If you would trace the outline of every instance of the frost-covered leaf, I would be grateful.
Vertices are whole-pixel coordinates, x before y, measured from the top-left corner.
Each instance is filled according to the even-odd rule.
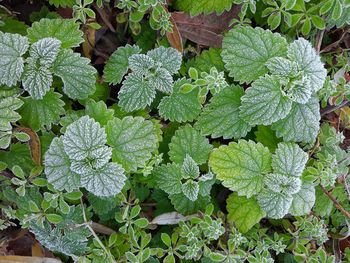
[[[134,46],[127,44],[126,46],[120,47],[111,55],[104,68],[104,75],[105,81],[115,85],[120,83],[124,75],[127,73],[129,61],[128,63],[128,58],[134,54],[137,54],[141,52],[140,48],[134,45]]]
[[[305,167],[305,165],[308,159],[308,154],[301,149],[297,144],[293,143],[288,143],[282,142],[284,143],[279,143],[277,149],[275,153],[272,157],[272,165],[274,172],[290,176],[296,177],[300,177]]]
[[[61,42],[57,39],[50,37],[46,38],[44,38],[34,43],[30,48],[29,53],[31,57],[35,62],[39,63],[40,66],[44,66],[48,68],[52,65],[56,58],[58,54],[61,44]]]
[[[270,190],[263,190],[257,197],[258,202],[262,210],[264,210],[269,218],[278,219],[282,218],[288,213],[289,209],[291,206],[293,197],[290,195],[284,193],[274,192]]]
[[[286,77],[293,76],[297,74],[298,70],[297,63],[295,62],[282,57],[274,57],[270,59],[265,64],[269,70],[273,75],[278,75]]]
[[[197,200],[198,195],[199,191],[199,186],[198,182],[196,182],[192,180],[187,180],[186,182],[182,184],[182,191],[185,196],[190,200],[193,201]]]
[[[42,100],[34,100],[33,98],[29,97],[24,98],[24,103],[23,107],[19,111],[22,117],[21,121],[24,125],[29,127],[36,131],[47,128],[50,129],[52,123],[57,123],[60,119],[60,115],[63,115],[65,113],[65,109],[62,107],[66,104],[61,100],[62,95],[51,90],[44,96]]]
[[[144,77],[139,74],[133,73],[129,74],[123,82],[123,85],[118,95],[119,100],[119,104],[125,112],[130,112],[136,110],[141,109],[151,104],[155,96],[156,92],[154,88],[150,86],[148,82],[144,80]]]
[[[292,101],[282,93],[281,84],[278,78],[279,77],[266,75],[253,82],[251,87],[247,89],[245,95],[242,96],[241,101],[240,112],[240,116],[250,124],[253,125],[263,124],[264,125],[268,125],[281,119],[287,116],[291,109],[292,105]]]
[[[0,84],[4,84],[8,86],[12,86],[16,84],[20,79],[22,73],[24,69],[24,62],[22,57],[26,52],[29,46],[27,38],[17,34],[4,33],[0,32]]]
[[[41,66],[37,66],[34,61],[31,60],[25,67],[22,77],[22,84],[24,89],[30,94],[32,98],[38,100],[42,99],[45,95],[50,89],[53,79],[52,75],[49,69],[45,67]]]
[[[237,228],[240,232],[245,233],[249,230],[263,218],[266,214],[260,207],[257,202],[255,198],[247,198],[243,196],[240,196],[236,193],[232,193],[226,200],[226,206],[228,213],[227,218],[229,222],[233,222]]]
[[[87,116],[83,116],[76,121],[71,124],[67,127],[65,135],[63,137],[64,149],[70,159],[79,161],[85,159],[89,157],[96,157],[101,150],[105,145],[107,141],[105,132],[103,128],[101,128],[100,124],[96,122],[92,119]]]
[[[186,156],[182,165],[181,171],[182,175],[182,177],[187,179],[188,178],[196,179],[200,174],[199,168],[197,164],[192,158],[191,156],[187,155]]]
[[[110,109],[107,109],[107,106],[104,101],[100,101],[96,102],[94,100],[90,99],[86,102],[85,109],[85,113],[103,126],[107,124],[108,121],[113,119],[114,114],[114,110]]]
[[[203,111],[199,117],[195,127],[201,131],[203,135],[211,135],[212,138],[217,138],[222,136],[224,139],[237,138],[245,137],[252,127],[245,121],[240,117],[239,112],[239,108],[241,104],[240,100],[244,93],[244,91],[241,87],[235,86],[231,87],[227,87],[211,98],[210,103],[206,105]]]
[[[64,85],[63,90],[70,98],[75,99],[86,99],[90,95],[94,93],[96,88],[95,85],[96,80],[95,77],[96,72],[95,68],[90,65],[89,66],[90,60],[82,57],[77,53],[73,53],[73,51],[69,49],[65,49],[60,51],[53,65],[53,73],[58,76],[62,79]]]
[[[2,132],[11,131],[12,129],[11,123],[18,121],[21,117],[16,111],[18,109],[23,105],[23,102],[19,99],[15,97],[8,97],[6,98],[0,98],[0,132]]]
[[[288,46],[288,58],[297,63],[299,71],[302,71],[305,76],[310,79],[310,84],[313,92],[316,92],[322,88],[326,78],[327,72],[323,64],[320,59],[320,56],[316,52],[316,51],[313,47],[310,42],[302,38],[295,41]]]
[[[187,215],[192,214],[199,211],[199,210],[204,211],[206,207],[210,202],[212,197],[208,196],[204,196],[198,195],[198,197],[196,201],[192,201],[186,197],[183,193],[179,193],[181,194],[177,194],[171,195],[169,197],[171,202],[174,206],[175,210],[179,212],[184,215]]]
[[[265,186],[272,192],[274,192],[286,194],[291,195],[296,193],[300,190],[301,186],[301,179],[299,178],[281,174],[273,173],[274,174],[269,174],[265,176],[264,182]]]
[[[240,196],[243,195],[247,196],[248,198],[257,193],[262,189],[265,175],[271,171],[271,154],[268,149],[260,143],[255,143],[252,141],[239,140],[238,143],[233,142],[228,145],[221,146],[213,151],[209,159],[209,165],[217,176],[217,179],[221,180],[223,185],[232,190],[237,191]]]
[[[132,71],[133,72],[138,74],[147,76],[147,77],[153,73],[149,71],[152,69],[155,69],[156,65],[155,61],[150,57],[144,54],[132,54],[128,59],[129,67]]]
[[[88,191],[92,192],[95,196],[113,196],[117,195],[121,191],[125,184],[126,177],[124,173],[124,170],[119,164],[110,162],[99,168],[95,169],[91,169],[82,175],[81,176],[81,186],[85,187]]]
[[[232,0],[198,0],[194,1],[190,0],[176,0],[175,4],[175,8],[186,12],[191,14],[191,16],[195,16],[200,14],[203,13],[207,15],[208,14],[216,12],[217,14],[221,14],[222,13],[226,10],[226,11],[230,10],[232,5],[234,1]]]
[[[62,138],[57,137],[53,139],[53,140],[48,150],[46,151],[44,165],[45,163],[45,173],[49,183],[50,183],[58,190],[65,190],[70,192],[80,187],[80,176],[76,173],[72,172],[70,168],[71,162],[68,156],[65,152],[63,143]]]
[[[55,38],[61,41],[61,48],[68,48],[77,47],[84,41],[82,37],[83,33],[79,28],[79,24],[72,19],[52,19],[44,18],[39,21],[33,23],[31,27],[27,30],[28,34],[29,42],[34,43],[41,39],[49,37]]]
[[[292,108],[288,115],[285,118],[278,121],[272,125],[272,129],[276,130],[276,136],[281,137],[286,141],[290,141],[311,143],[315,140],[319,130],[320,112],[320,108],[319,103],[317,98],[311,98],[309,102],[305,104],[301,104],[293,103]]]
[[[167,70],[163,68],[159,68],[151,75],[149,77],[147,81],[151,87],[152,86],[155,89],[165,93],[171,93],[173,89],[173,79],[171,75]]]
[[[255,80],[269,71],[265,65],[265,64],[270,58],[277,57],[282,57],[286,55],[287,51],[287,43],[285,39],[277,33],[272,33],[271,31],[260,28],[244,27],[236,27],[228,32],[224,38],[222,56],[226,68],[229,72],[229,75],[241,83],[246,82],[248,83]]]
[[[181,165],[172,163],[173,164],[166,164],[160,166],[156,168],[155,169],[153,173],[156,179],[157,184],[159,188],[166,192],[168,194],[177,194],[182,192],[182,188],[181,181],[182,177],[181,170]]]
[[[293,195],[293,199],[292,204],[288,212],[295,216],[300,216],[308,214],[311,210],[315,203],[316,196],[315,193],[315,187],[310,183],[305,183],[307,182],[303,183],[299,192]]]
[[[175,82],[174,85],[172,94],[169,96],[164,96],[158,106],[159,113],[164,119],[168,119],[173,122],[175,121],[180,122],[193,121],[199,114],[201,110],[201,105],[198,99],[198,89],[194,89],[190,92],[186,93],[181,92],[181,86],[189,82],[184,79],[182,79]]]
[[[158,140],[155,127],[153,123],[141,117],[135,117],[127,116],[122,119],[114,118],[113,120],[109,121],[106,127],[107,139],[108,143],[113,149],[112,159],[122,165],[126,171],[136,171],[138,167],[143,167],[148,160],[152,157],[152,153],[157,149]]]
[[[159,65],[163,68],[167,70],[171,75],[177,73],[180,68],[182,60],[182,57],[180,52],[175,49],[170,47],[166,48],[162,46],[158,47],[160,48],[156,48],[147,52],[147,56],[151,58]]]
[[[209,154],[212,148],[212,145],[210,145],[208,139],[201,135],[199,131],[195,130],[192,126],[186,125],[181,127],[176,131],[174,136],[173,136],[169,145],[169,156],[172,161],[176,163],[182,163],[187,155],[191,156],[194,161],[198,164],[204,164],[208,159]]]

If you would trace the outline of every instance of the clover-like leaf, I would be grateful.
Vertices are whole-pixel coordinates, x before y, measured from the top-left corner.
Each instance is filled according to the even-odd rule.
[[[243,197],[245,196],[240,196],[236,193],[232,193],[226,200],[226,206],[228,213],[227,218],[229,222],[233,222],[237,228],[240,232],[245,233],[249,230],[263,218],[266,214],[260,207],[254,197],[249,198]]]
[[[200,132],[196,130],[188,124],[181,127],[176,131],[174,136],[173,136],[169,145],[169,156],[172,161],[176,163],[183,163],[184,160],[187,154],[198,164],[204,164],[208,159],[209,154],[212,148],[212,146],[206,138],[200,134]]]
[[[288,58],[291,60],[296,62],[298,66],[298,70],[303,72],[304,75],[310,80],[311,90],[314,92],[316,92],[322,88],[326,78],[327,72],[323,64],[320,59],[320,56],[316,52],[316,51],[313,47],[310,42],[302,38],[298,38],[300,39],[296,40],[288,46]]]
[[[209,159],[209,165],[217,176],[217,179],[221,180],[223,185],[232,190],[237,191],[240,196],[245,194],[248,198],[255,195],[263,188],[264,176],[271,171],[271,154],[268,149],[260,143],[255,143],[252,141],[239,140],[238,143],[233,142],[228,145],[221,146],[212,152]]]
[[[41,39],[45,38],[50,37],[58,39],[61,43],[62,48],[69,48],[76,47],[85,40],[82,39],[83,33],[79,28],[79,24],[72,19],[52,19],[44,18],[39,21],[33,23],[31,27],[27,30],[28,34],[29,42],[34,43]]]
[[[155,97],[156,92],[154,88],[150,86],[148,81],[145,81],[143,76],[139,74],[135,73],[130,73],[123,82],[123,85],[118,95],[119,101],[119,106],[121,106],[123,110],[129,112],[143,108],[150,105]]]
[[[70,98],[75,99],[86,99],[90,95],[94,93],[96,89],[95,84],[96,81],[95,76],[96,72],[95,68],[89,65],[90,60],[86,58],[81,57],[78,53],[73,53],[73,51],[69,49],[62,49],[59,53],[53,65],[52,71],[55,75],[59,76],[62,80],[64,85],[63,90]]]
[[[311,210],[315,203],[316,197],[315,192],[315,188],[311,183],[305,182],[304,182],[301,187],[300,191],[293,195],[293,199],[292,204],[288,212],[295,216],[300,216],[308,214]]]
[[[62,107],[66,104],[61,100],[62,95],[51,90],[40,100],[35,100],[31,97],[23,98],[24,103],[23,107],[19,111],[22,117],[21,122],[22,123],[36,131],[47,128],[50,129],[52,123],[56,123],[60,120],[60,116],[64,114],[66,110]]]
[[[178,194],[182,192],[182,186],[181,182],[182,178],[181,169],[181,165],[172,163],[172,164],[161,165],[161,166],[155,168],[154,172],[153,173],[156,179],[156,180],[158,187],[164,191],[169,194]]]
[[[110,162],[99,168],[91,169],[85,173],[81,175],[81,186],[85,187],[88,191],[92,192],[95,196],[114,196],[120,193],[125,184],[126,178],[125,173],[124,175],[124,170],[119,164]]]
[[[241,98],[244,94],[244,90],[240,87],[236,86],[232,86],[224,89],[212,97],[209,104],[204,107],[203,111],[199,117],[195,127],[201,131],[203,135],[211,135],[212,138],[217,138],[222,136],[225,139],[236,138],[240,138],[246,136],[249,131],[251,130],[251,126],[244,120],[240,116],[239,112],[239,108],[241,104]]]
[[[288,115],[284,118],[278,121],[272,125],[272,129],[276,130],[276,136],[281,137],[286,141],[302,142],[311,143],[315,140],[319,130],[320,112],[320,108],[318,100],[316,97],[312,97],[308,103],[304,104],[293,103],[292,108]]]
[[[288,143],[282,142],[284,143],[279,143],[275,153],[272,158],[272,165],[274,172],[290,176],[299,177],[301,176],[308,158],[308,154],[301,149],[297,144],[293,143]]]
[[[287,194],[279,192],[274,192],[270,190],[263,190],[257,197],[258,202],[262,210],[265,211],[267,216],[274,219],[278,219],[283,218],[283,216],[287,214],[292,203],[293,198],[292,195]]]
[[[96,157],[100,151],[105,145],[107,141],[105,132],[103,128],[96,122],[92,119],[87,116],[83,116],[76,121],[71,124],[67,127],[65,135],[63,137],[64,149],[70,159],[79,161],[89,157]]]
[[[0,32],[0,84],[4,84],[8,86],[13,86],[19,81],[21,76],[24,69],[24,62],[22,57],[26,52],[29,46],[27,38],[22,36],[18,34],[13,34]]]
[[[73,172],[70,168],[71,162],[68,156],[65,152],[63,142],[61,137],[57,137],[53,139],[48,150],[46,151],[44,165],[45,163],[45,173],[49,183],[50,183],[58,190],[65,190],[70,192],[80,187],[80,177],[77,173]]]
[[[287,43],[285,39],[277,33],[272,33],[271,31],[260,28],[244,27],[240,26],[232,29],[224,36],[222,56],[226,68],[229,72],[229,75],[241,83],[245,82],[249,83],[268,73],[268,69],[265,64],[268,60],[274,57],[284,57],[287,52]]]
[[[22,77],[22,84],[24,89],[30,94],[32,98],[38,100],[42,99],[45,95],[50,89],[53,79],[52,75],[49,69],[45,67],[41,66],[38,67],[35,63],[35,62],[31,60],[25,67]]]
[[[154,124],[150,121],[146,120],[141,117],[134,117],[128,116],[121,119],[115,118],[108,122],[106,126],[107,140],[109,145],[113,148],[112,155],[112,159],[122,165],[126,171],[135,171],[139,168],[144,166],[147,161],[152,157],[152,153],[157,149],[158,140]]]
[[[120,47],[115,51],[113,53],[108,60],[104,68],[104,75],[105,81],[115,85],[120,83],[123,77],[127,72],[129,65],[129,60],[128,62],[129,57],[133,55],[133,54],[137,54],[141,52],[141,49],[137,46],[132,46],[128,44],[126,46]]]
[[[182,57],[180,52],[175,49],[170,47],[166,48],[162,46],[159,47],[154,49],[147,52],[147,56],[148,56],[153,59],[154,62],[158,64],[163,68],[167,70],[171,75],[177,73],[180,68],[182,60]]]
[[[251,125],[259,125],[257,124],[269,125],[287,116],[291,109],[292,105],[292,101],[282,93],[281,84],[278,77],[266,75],[253,82],[251,87],[247,89],[245,95],[242,96],[241,101],[240,112],[240,116],[245,120]]]
[[[50,37],[46,38],[44,38],[34,43],[30,48],[29,53],[32,59],[41,66],[44,66],[48,68],[52,65],[56,58],[58,54],[61,44],[61,42],[57,39]]]
[[[193,121],[200,113],[202,107],[198,99],[198,94],[199,90],[194,88],[191,92],[185,93],[181,92],[181,87],[185,84],[190,82],[184,79],[180,79],[174,83],[173,92],[168,96],[164,96],[158,106],[159,113],[164,119],[168,119],[173,122],[174,121],[180,122]]]

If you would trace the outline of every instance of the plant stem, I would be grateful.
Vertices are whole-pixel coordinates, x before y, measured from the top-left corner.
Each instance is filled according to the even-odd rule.
[[[331,200],[334,204],[338,210],[340,210],[347,219],[350,220],[350,216],[349,212],[346,211],[331,193],[326,190],[328,189],[325,189],[321,184],[320,186],[322,190]]]

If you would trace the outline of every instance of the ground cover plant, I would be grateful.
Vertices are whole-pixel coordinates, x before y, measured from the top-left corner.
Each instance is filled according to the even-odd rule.
[[[13,1],[2,0],[0,7],[0,261],[9,259],[36,262],[165,262],[247,262],[251,263],[276,262],[350,262],[350,178],[349,174],[350,98],[349,51],[350,45],[350,1],[344,0],[100,0],[53,0]]]

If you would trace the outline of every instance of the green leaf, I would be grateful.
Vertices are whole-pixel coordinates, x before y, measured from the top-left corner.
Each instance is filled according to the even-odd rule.
[[[11,131],[12,129],[11,123],[18,121],[21,117],[15,110],[19,109],[23,104],[23,103],[20,99],[13,97],[9,97],[7,98],[0,98],[0,131],[2,132]]]
[[[24,89],[30,94],[32,98],[38,100],[42,99],[45,95],[50,89],[53,79],[52,75],[49,69],[45,67],[37,67],[34,61],[31,60],[25,67],[24,70],[22,77],[22,84]]]
[[[86,99],[90,95],[94,93],[96,89],[95,84],[96,81],[95,76],[96,72],[95,68],[90,65],[89,66],[90,60],[82,57],[77,53],[73,53],[73,51],[69,49],[64,49],[59,52],[58,56],[53,65],[52,71],[55,75],[59,76],[62,80],[64,85],[63,90],[70,98],[75,99]]]
[[[233,142],[228,145],[223,145],[213,151],[209,159],[209,165],[213,171],[217,175],[217,179],[221,180],[223,185],[233,191],[237,191],[239,196],[246,195],[248,198],[258,193],[262,189],[263,185],[264,175],[271,171],[271,154],[268,149],[260,143],[255,143],[252,141],[239,140],[238,143]]]
[[[79,188],[80,186],[80,177],[76,172],[71,171],[70,167],[71,163],[67,154],[65,153],[62,138],[56,136],[53,140],[49,148],[45,154],[45,173],[47,177],[49,183],[50,183],[58,190],[65,190],[71,192]]]
[[[90,99],[86,102],[85,108],[85,113],[103,126],[107,124],[108,121],[113,119],[114,115],[114,110],[110,109],[107,109],[107,106],[104,101],[100,101],[96,102],[94,100]]]
[[[316,196],[315,193],[315,187],[310,183],[304,182],[306,183],[303,183],[299,192],[293,195],[293,199],[292,204],[289,210],[289,214],[290,213],[294,216],[302,216],[308,214],[311,210],[315,203]]]
[[[115,51],[113,53],[108,60],[104,68],[104,75],[105,81],[115,85],[120,83],[123,77],[127,72],[128,68],[128,60],[131,55],[140,53],[141,51],[139,47],[134,45],[134,46],[127,44],[126,46],[120,47]]]
[[[265,65],[273,75],[276,75],[288,77],[296,75],[298,71],[296,62],[288,60],[288,59],[280,57],[275,57],[268,60]]]
[[[177,73],[180,68],[182,60],[182,56],[180,52],[173,48],[166,48],[162,46],[159,47],[154,49],[147,52],[147,56],[153,59],[158,65],[159,66],[167,70],[171,75]]]
[[[243,96],[244,92],[243,88],[236,86],[232,86],[224,89],[211,98],[210,103],[206,105],[196,123],[195,127],[201,131],[203,135],[211,135],[212,138],[217,138],[222,136],[225,139],[229,139],[233,138],[237,139],[246,136],[251,129],[250,125],[240,117],[239,112],[239,108],[241,104],[241,97]]]
[[[72,48],[78,46],[84,41],[82,37],[83,36],[83,32],[79,30],[79,24],[72,19],[52,19],[44,18],[39,21],[32,24],[32,27],[27,30],[29,41],[32,43],[34,43],[41,39],[49,37],[55,38],[61,41],[61,48]]]
[[[331,18],[334,20],[336,20],[340,18],[342,14],[343,10],[343,8],[341,4],[340,0],[335,0],[334,3],[335,3],[332,11]]]
[[[227,218],[229,222],[234,223],[237,228],[240,232],[245,233],[248,231],[264,217],[267,215],[260,207],[257,202],[255,198],[247,198],[243,196],[238,196],[238,193],[233,193],[226,199],[228,215]]]
[[[205,163],[208,159],[209,154],[212,148],[212,145],[210,145],[208,139],[201,135],[199,131],[196,130],[188,124],[181,127],[176,131],[169,144],[169,156],[172,161],[176,163],[182,163],[188,154],[197,164],[201,164]]]
[[[155,97],[156,91],[149,83],[145,81],[142,75],[133,73],[127,76],[123,82],[123,85],[118,95],[119,101],[118,105],[122,107],[122,109],[128,112],[144,108],[150,105]]]
[[[251,125],[257,125],[261,124],[265,125],[269,125],[287,116],[291,109],[292,105],[292,101],[282,93],[281,84],[278,77],[274,76],[266,75],[253,82],[251,87],[247,89],[245,95],[242,96],[241,101],[240,112],[240,116],[244,119]]]
[[[97,196],[114,196],[120,193],[125,184],[126,178],[124,170],[119,164],[115,163],[107,163],[103,166],[94,169],[92,168],[88,170],[83,174],[81,174],[81,186],[85,187],[90,192]]]
[[[316,52],[316,51],[313,47],[310,42],[302,38],[298,38],[300,39],[296,40],[288,46],[288,58],[291,60],[296,62],[298,66],[298,70],[303,72],[303,75],[309,79],[312,92],[316,92],[322,88],[326,78],[327,72],[322,63],[320,57]]]
[[[47,68],[51,66],[55,60],[58,54],[61,44],[59,40],[54,38],[48,37],[49,38],[44,38],[34,43],[30,48],[29,53],[32,59],[41,66],[47,67]]]
[[[315,140],[319,130],[320,112],[320,108],[319,103],[317,98],[311,98],[309,102],[305,104],[301,104],[293,103],[292,108],[288,115],[285,118],[278,121],[272,125],[272,129],[276,130],[276,136],[281,137],[286,141],[290,141],[311,143]]]
[[[24,103],[22,107],[19,111],[22,117],[21,121],[24,125],[29,127],[36,131],[40,130],[40,129],[44,130],[45,128],[49,129],[51,128],[51,124],[56,123],[60,120],[60,116],[66,112],[63,107],[65,104],[61,99],[62,95],[51,90],[40,100],[36,100],[30,97],[23,98]]]
[[[166,233],[161,233],[161,239],[166,246],[169,247],[170,247],[172,242],[171,243],[171,239],[170,236]]]
[[[206,206],[210,203],[212,197],[208,196],[204,196],[198,195],[198,197],[196,201],[192,201],[186,197],[183,193],[179,193],[181,194],[177,194],[171,195],[169,197],[170,199],[172,204],[173,204],[175,209],[182,214],[185,215],[193,214],[194,213],[199,211],[197,210],[205,211]]]
[[[300,177],[304,171],[305,165],[308,159],[308,154],[301,149],[297,144],[293,143],[288,143],[282,142],[284,143],[279,143],[277,149],[275,153],[272,157],[272,165],[274,173],[279,173],[285,175],[296,177]]]
[[[22,73],[24,69],[24,62],[22,57],[26,52],[29,46],[27,38],[22,36],[18,34],[13,34],[0,32],[0,58],[1,56],[0,65],[0,84],[4,84],[8,86],[12,86],[16,84],[20,79]]]
[[[54,5],[56,8],[59,7],[74,7],[72,6],[77,3],[76,2],[75,0],[49,0],[50,5]]]
[[[286,55],[287,49],[287,43],[285,39],[277,33],[272,33],[271,31],[260,28],[244,27],[236,27],[228,32],[224,38],[222,56],[226,68],[229,72],[229,75],[241,83],[245,82],[249,83],[266,74],[268,70],[265,64],[270,58],[277,57],[282,57]]]
[[[199,190],[199,186],[198,182],[196,182],[190,179],[191,180],[188,180],[184,183],[182,185],[182,192],[188,199],[192,201],[196,201],[198,197]]]
[[[325,28],[325,21],[321,17],[317,15],[313,15],[312,17],[311,15],[311,20],[314,25],[317,29],[322,30]]]
[[[46,217],[50,223],[56,224],[61,222],[63,220],[62,216],[55,214],[47,214]]]
[[[287,214],[291,206],[293,197],[290,195],[283,193],[278,192],[274,192],[270,190],[264,190],[257,196],[258,204],[260,205],[261,209],[265,211],[267,216],[270,218],[277,219],[283,218],[283,216]]]
[[[156,179],[157,184],[159,188],[166,192],[168,194],[178,194],[182,192],[182,186],[181,181],[182,177],[181,170],[181,166],[178,164],[171,163],[173,164],[165,164],[155,168],[154,172],[153,173]]]
[[[281,140],[282,139],[277,138],[276,134],[275,133],[271,128],[270,126],[258,126],[257,129],[258,130],[254,132],[256,141],[261,143],[265,146],[268,147],[271,152],[275,152],[277,145]]]
[[[217,48],[210,48],[207,50],[203,50],[200,54],[196,56],[194,60],[189,62],[188,64],[196,69],[201,72],[205,72],[209,73],[211,68],[214,67],[220,72],[224,71],[225,69],[224,64],[222,60],[221,53],[221,49]]]
[[[181,88],[185,84],[190,82],[184,79],[180,79],[174,83],[173,92],[168,96],[164,96],[158,106],[159,113],[164,119],[169,120],[173,122],[175,121],[180,122],[193,121],[199,114],[201,110],[201,105],[198,100],[198,89],[194,89],[187,93],[183,93]]]
[[[199,177],[200,173],[199,168],[196,162],[188,155],[187,154],[182,165],[181,169],[182,177],[188,179],[188,178],[195,179],[198,177]]]
[[[107,139],[109,145],[113,147],[112,154],[112,159],[122,165],[126,171],[136,171],[137,168],[144,167],[145,163],[152,157],[152,153],[157,149],[158,140],[155,127],[153,123],[141,117],[135,117],[127,116],[122,119],[114,118],[113,120],[109,121],[106,127]]]
[[[309,18],[307,16],[306,18],[302,25],[301,29],[301,33],[305,36],[306,36],[310,33],[311,29],[311,22]]]
[[[147,219],[145,218],[140,218],[136,220],[135,219],[134,224],[140,228],[144,228],[148,226],[149,223]]]
[[[176,0],[175,3],[175,8],[179,10],[184,11],[188,13],[192,16],[196,16],[200,14],[204,14],[207,15],[214,12],[219,15],[225,11],[226,9],[226,11],[230,10],[232,5],[234,1],[232,0],[198,0],[194,1],[188,0]]]

